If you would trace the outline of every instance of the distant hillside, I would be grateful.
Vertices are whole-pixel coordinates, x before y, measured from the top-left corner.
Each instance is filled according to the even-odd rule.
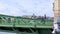
[[[50,20],[54,20],[54,17],[50,17],[44,16],[34,16],[36,15],[32,16],[31,15],[29,16],[30,15],[25,15],[21,17],[22,16],[14,16],[6,15],[0,14],[1,17],[6,17],[17,18],[25,18],[36,19],[45,19]]]
[[[21,17],[26,18],[38,19],[45,19],[50,20],[54,20],[54,17],[50,17],[44,16],[33,16],[29,15],[25,15]]]

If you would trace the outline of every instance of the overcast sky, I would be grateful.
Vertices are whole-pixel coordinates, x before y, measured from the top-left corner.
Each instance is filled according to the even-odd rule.
[[[41,16],[39,15],[43,16],[45,14],[48,16],[53,17],[54,16],[53,11],[53,0],[0,0],[0,14],[4,14],[8,15],[17,16],[28,15],[32,15],[33,13],[38,16]]]

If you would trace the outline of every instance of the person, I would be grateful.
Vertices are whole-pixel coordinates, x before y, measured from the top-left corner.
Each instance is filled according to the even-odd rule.
[[[44,17],[41,18],[41,20],[42,24],[45,24],[46,17],[46,13],[44,16]]]
[[[54,28],[54,34],[60,34],[60,16],[59,16],[57,21],[58,22],[53,25],[55,25]]]

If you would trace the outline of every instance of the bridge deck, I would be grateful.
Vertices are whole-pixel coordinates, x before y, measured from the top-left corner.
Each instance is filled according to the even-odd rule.
[[[52,26],[45,26],[35,25],[37,26],[31,25],[18,25],[18,24],[14,26],[12,25],[14,24],[0,24],[0,27],[18,27],[29,28],[52,28]]]

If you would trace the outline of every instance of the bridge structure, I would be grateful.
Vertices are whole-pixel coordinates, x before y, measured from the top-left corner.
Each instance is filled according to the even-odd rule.
[[[16,28],[20,28],[18,29],[25,32],[24,34],[26,34],[29,32],[26,33],[26,31],[29,31],[30,33],[29,34],[31,33],[32,34],[53,34],[51,32],[53,31],[51,29],[53,28],[53,24],[54,20],[42,19],[37,19],[29,18],[25,18],[13,16],[4,15],[0,14],[0,28],[3,27],[5,27],[1,29],[7,28],[8,29],[13,28],[13,30],[17,32],[15,29]],[[19,33],[22,33],[23,34],[22,32]],[[21,30],[21,28],[22,28],[22,29]],[[30,31],[31,31],[32,32],[30,32]],[[37,32],[38,33],[36,33],[36,32]]]
[[[18,17],[5,15],[0,15],[0,27],[18,27],[31,28],[52,28],[53,24],[53,20],[49,20],[45,19],[45,20],[38,19],[26,18]]]

